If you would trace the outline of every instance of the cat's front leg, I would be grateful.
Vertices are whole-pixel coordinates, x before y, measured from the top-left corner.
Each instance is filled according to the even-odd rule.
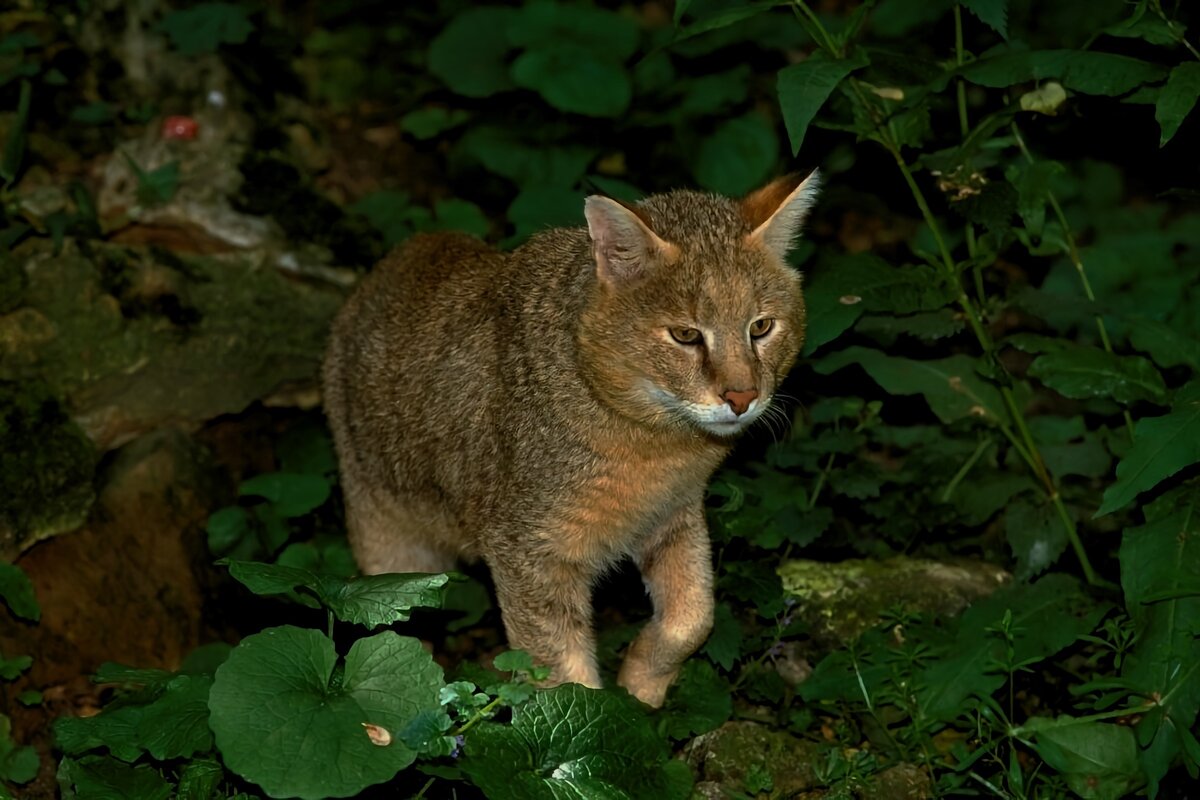
[[[618,683],[643,702],[654,707],[662,706],[668,688],[685,660],[704,642],[712,628],[714,601],[710,542],[701,503],[697,502],[677,512],[657,535],[651,537],[635,556],[654,605],[653,617],[630,646],[618,677]]]
[[[510,647],[527,651],[535,663],[551,667],[551,677],[544,685],[550,686],[565,683],[579,683],[596,689],[602,685],[596,661],[591,599],[593,575],[581,566],[549,557],[521,557],[505,551],[488,558]]]

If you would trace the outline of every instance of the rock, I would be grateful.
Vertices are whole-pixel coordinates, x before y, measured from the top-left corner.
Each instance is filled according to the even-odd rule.
[[[58,256],[32,244],[26,248],[24,308],[0,317],[0,380],[22,381],[37,380],[45,383],[102,452],[166,424],[191,429],[216,416],[240,411],[267,396],[277,403],[293,398],[312,403],[328,325],[342,299],[344,289],[290,280],[274,269],[245,256],[179,258],[160,251],[70,242]]]
[[[19,688],[46,688],[70,682],[74,677],[91,672],[105,661],[172,669],[203,640],[202,610],[207,573],[196,566],[209,562],[204,527],[211,509],[227,500],[232,492],[207,452],[183,433],[169,428],[143,437],[121,449],[100,475],[102,488],[88,522],[74,534],[40,542],[15,562],[30,576],[43,612],[38,625],[26,624],[0,613],[0,652],[33,654],[34,662]]]
[[[936,615],[956,615],[973,601],[990,594],[1010,580],[1010,574],[995,565],[964,560],[945,562],[898,556],[880,561],[856,559],[836,563],[796,560],[785,562],[778,569],[785,591],[798,599],[794,613],[809,623],[811,635],[819,646],[832,648],[850,643],[865,631],[880,622],[883,612],[895,606]]]
[[[40,540],[77,527],[84,522],[95,497],[92,482],[97,452],[90,441],[42,385],[0,381],[0,560],[11,561],[18,553]]]
[[[898,764],[873,775],[867,786],[858,792],[858,797],[862,800],[927,800],[934,796],[931,780],[927,772],[914,764]]]
[[[684,750],[684,757],[697,777],[694,796],[720,798],[739,796],[746,791],[747,781],[752,771],[770,774],[771,797],[789,798],[820,785],[813,767],[821,757],[822,746],[750,721],[732,721],[711,732],[700,736],[688,743]]]

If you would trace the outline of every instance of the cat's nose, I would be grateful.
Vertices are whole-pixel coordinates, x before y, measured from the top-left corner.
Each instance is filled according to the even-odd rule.
[[[756,389],[742,390],[734,390],[730,389],[725,391],[722,395],[722,397],[736,414],[740,416],[747,411],[751,402],[757,398],[759,393]]]

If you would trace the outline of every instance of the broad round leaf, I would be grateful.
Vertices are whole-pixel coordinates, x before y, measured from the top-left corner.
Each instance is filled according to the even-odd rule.
[[[632,95],[632,84],[628,72],[619,64],[586,51],[581,51],[558,45],[526,51],[512,65],[512,77],[518,85],[539,92],[548,103],[564,111],[599,117],[616,117],[627,111]]]
[[[515,46],[529,49],[550,46],[562,47],[578,54],[593,54],[612,61],[624,61],[637,50],[638,28],[634,19],[606,10],[583,4],[571,5],[564,3],[541,2],[528,4],[520,10],[517,22],[507,28],[508,40]]]
[[[218,671],[210,695],[211,726],[226,766],[274,797],[322,798],[351,796],[371,785],[387,781],[417,757],[396,735],[423,711],[437,708],[443,673],[416,640],[387,631],[354,643],[346,657],[340,681],[333,678],[338,660],[332,641],[317,631],[283,625],[243,639]],[[373,745],[363,723],[377,726],[392,734],[390,745]]]
[[[322,505],[330,497],[331,488],[330,481],[323,476],[297,473],[275,472],[257,476],[241,483],[238,492],[243,496],[259,496],[271,501],[278,515],[284,518],[298,517],[308,513]]]
[[[471,97],[484,97],[512,88],[505,61],[511,48],[504,33],[516,15],[512,9],[493,7],[481,7],[467,10],[455,17],[431,43],[428,54],[429,71],[440,78],[456,93]]]
[[[743,195],[764,182],[773,170],[778,159],[778,141],[774,130],[762,115],[752,113],[726,122],[702,143],[694,169],[694,177],[703,188],[731,196]]]

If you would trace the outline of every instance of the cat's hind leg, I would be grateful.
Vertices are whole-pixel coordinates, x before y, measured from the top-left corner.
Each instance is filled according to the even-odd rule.
[[[454,545],[455,522],[442,510],[432,504],[409,498],[397,497],[382,489],[371,488],[352,480],[346,480],[344,493],[348,536],[356,560],[363,574],[423,572],[436,573],[451,571],[455,568],[459,553]]]

